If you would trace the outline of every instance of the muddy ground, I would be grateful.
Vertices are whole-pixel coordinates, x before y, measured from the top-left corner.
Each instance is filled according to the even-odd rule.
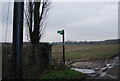
[[[107,60],[87,60],[89,59],[85,60],[76,59],[73,61],[72,62],[70,66],[71,67],[83,69],[93,69],[97,72],[95,74],[91,74],[87,77],[85,78],[88,79],[94,79],[92,80],[97,79],[120,79],[120,71],[119,73],[120,69],[120,56],[116,56],[118,57],[113,57]]]

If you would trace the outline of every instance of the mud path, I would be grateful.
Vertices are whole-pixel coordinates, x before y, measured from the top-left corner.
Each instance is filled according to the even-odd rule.
[[[117,57],[114,57],[111,59],[103,61],[98,60],[96,61],[81,61],[83,62],[80,61],[72,63],[71,66],[72,68],[70,69],[73,69],[79,72],[81,72],[86,74],[89,76],[85,79],[94,79],[92,80],[97,79],[120,79],[120,71],[119,73],[120,67],[120,56],[115,56]]]

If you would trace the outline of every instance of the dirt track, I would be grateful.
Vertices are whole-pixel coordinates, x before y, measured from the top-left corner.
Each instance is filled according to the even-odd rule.
[[[94,61],[85,61],[79,62],[75,62],[70,66],[77,68],[83,68],[87,69],[85,68],[97,70],[96,73],[97,74],[92,74],[88,77],[86,78],[89,79],[94,79],[92,80],[97,79],[120,79],[120,71],[119,73],[120,67],[120,56],[116,56],[118,57],[113,57],[113,58],[106,61],[98,61],[100,60]]]

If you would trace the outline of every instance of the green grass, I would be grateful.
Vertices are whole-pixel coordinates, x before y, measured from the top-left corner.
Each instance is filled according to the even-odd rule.
[[[53,70],[47,73],[48,74],[44,74],[38,79],[72,79],[81,78],[85,75],[79,72],[77,72],[71,69],[65,69],[63,70]]]
[[[106,44],[104,45],[67,45],[65,46],[66,52],[65,51],[66,59],[67,60],[69,60],[81,58],[84,58],[87,59],[85,58],[90,59],[104,59],[110,57],[111,57],[118,54],[118,45],[116,44]],[[62,59],[62,46],[60,45],[54,45],[52,48],[52,53],[53,59],[57,59],[55,60],[59,59]]]

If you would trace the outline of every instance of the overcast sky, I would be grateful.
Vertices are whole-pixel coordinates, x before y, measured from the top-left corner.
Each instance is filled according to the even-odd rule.
[[[118,3],[116,2],[92,2],[88,1],[90,2],[53,2],[51,3],[51,7],[48,13],[47,22],[47,27],[46,27],[44,35],[41,41],[48,42],[62,41],[61,40],[61,35],[60,35],[56,33],[58,29],[59,30],[64,29],[65,31],[65,39],[68,40],[75,40],[79,41],[90,40],[102,40],[109,39],[118,38]],[[0,23],[0,30],[2,30],[2,36],[0,35],[2,38],[0,41],[5,41],[5,33],[6,29],[7,21],[8,3],[9,2],[5,3],[2,2],[2,8],[0,8],[0,9],[2,12],[2,20]],[[7,41],[12,41],[12,19],[13,7],[12,9],[13,3],[10,3],[9,10],[8,30],[7,35]],[[26,41],[26,38],[24,34],[24,41]]]

